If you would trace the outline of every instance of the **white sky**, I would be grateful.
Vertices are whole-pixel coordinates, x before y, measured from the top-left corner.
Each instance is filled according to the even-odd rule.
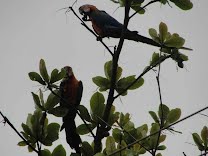
[[[72,66],[77,77],[83,81],[84,85],[84,92],[82,104],[88,107],[90,97],[96,90],[96,86],[92,83],[91,78],[98,75],[104,75],[103,68],[103,64],[110,59],[110,56],[103,46],[91,35],[70,12],[66,19],[64,11],[55,12],[59,9],[68,6],[73,1],[59,0],[47,0],[43,1],[39,0],[0,0],[0,17],[1,21],[0,28],[0,51],[1,55],[0,60],[0,72],[1,70],[0,84],[1,88],[0,93],[0,109],[19,130],[21,130],[20,124],[25,121],[28,113],[33,112],[34,108],[32,97],[30,91],[37,92],[39,87],[37,84],[29,80],[27,73],[31,71],[37,71],[40,58],[45,59],[48,69],[60,68],[66,65]],[[194,7],[191,11],[185,12],[178,9],[172,3],[172,9],[168,6],[155,5],[148,8],[146,14],[142,16],[138,15],[130,22],[129,29],[138,31],[143,35],[148,35],[148,29],[152,27],[157,28],[161,21],[166,23],[169,27],[170,32],[176,32],[186,39],[186,46],[194,49],[194,51],[184,51],[189,57],[189,62],[185,63],[186,69],[182,69],[176,70],[176,64],[172,61],[167,61],[162,65],[161,82],[163,101],[171,108],[181,107],[183,117],[207,105],[208,98],[207,93],[208,89],[207,56],[207,27],[208,29],[207,11],[208,1],[204,0],[200,1],[196,0],[192,0]],[[152,120],[148,113],[149,110],[155,110],[158,108],[159,100],[155,76],[153,71],[145,76],[145,84],[140,90],[132,91],[127,96],[121,98],[122,104],[119,99],[114,103],[119,111],[130,112],[133,122],[138,126],[144,123],[151,124]],[[198,115],[176,126],[175,129],[184,133],[182,134],[173,134],[166,132],[168,136],[165,142],[168,148],[163,155],[170,155],[181,156],[183,151],[189,156],[195,156],[199,154],[197,148],[189,143],[193,143],[191,133],[200,131],[207,122],[208,118]],[[120,59],[120,64],[124,70],[123,72],[124,76],[136,74],[140,74],[144,68],[148,63],[153,52],[159,49],[147,46],[140,43],[126,41]],[[2,156],[20,156],[34,155],[28,153],[26,148],[21,148],[16,145],[20,139],[8,125],[4,126],[2,122],[0,125],[0,152]],[[103,9],[120,21],[123,22],[123,9],[121,8],[114,12],[117,6],[108,0],[103,2],[92,0],[83,1],[79,0],[75,8],[76,12],[80,5],[88,3],[96,5],[99,9]],[[65,141],[65,137],[62,131],[60,138],[62,139],[54,144],[64,144],[69,156],[70,150]],[[104,41],[110,46],[113,46],[119,41],[114,39],[105,39]],[[204,114],[208,113],[206,110]]]

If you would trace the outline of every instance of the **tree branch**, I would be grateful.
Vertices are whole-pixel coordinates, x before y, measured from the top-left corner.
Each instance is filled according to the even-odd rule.
[[[23,137],[14,126],[8,119],[6,116],[5,117],[1,111],[0,110],[0,114],[3,118],[5,123],[7,123],[16,133],[32,150],[33,148],[33,152],[34,151],[39,155],[38,149],[37,151],[24,137]]]
[[[125,150],[125,149],[130,147],[137,143],[142,141],[148,138],[157,134],[161,131],[165,130],[179,123],[192,117],[195,115],[196,115],[203,111],[208,109],[208,105],[207,107],[205,107],[185,117],[165,127],[164,127],[161,129],[145,137],[130,144],[129,144],[125,147],[121,148],[121,149],[114,152],[108,155],[109,156],[115,155],[115,154],[120,152],[121,151]]]
[[[115,89],[116,79],[118,64],[119,57],[122,49],[125,38],[125,33],[127,29],[129,21],[129,14],[131,1],[125,1],[125,13],[124,22],[120,39],[118,45],[118,46],[115,52],[114,53],[113,57],[113,61],[111,77],[111,83],[109,92],[107,100],[107,103],[104,112],[103,119],[106,123],[107,122],[109,117],[111,108],[114,100],[114,95]],[[94,141],[95,144],[94,149],[94,153],[98,153],[101,148],[101,141],[103,138],[103,134],[105,130],[106,126],[107,125],[102,122],[102,123],[101,122],[99,127],[99,124],[97,127],[96,138]]]
[[[69,6],[67,11],[65,12],[69,12],[70,9],[76,17],[80,20],[82,25],[89,31],[97,38],[98,38],[98,37],[94,31],[88,27],[85,23],[77,14],[74,10],[72,6]],[[101,40],[98,41],[102,43],[102,44],[108,51],[111,55],[112,57],[113,55],[113,53],[105,43]]]
[[[172,56],[173,55],[168,55],[161,58],[161,59],[157,61],[154,65],[150,66],[143,71],[131,84],[128,85],[130,86],[128,86],[121,92],[117,94],[114,98],[115,100],[117,98],[124,93],[131,87],[141,78],[143,77],[141,76],[143,76],[159,64],[161,63]]]
[[[134,16],[140,11],[146,8],[147,6],[156,2],[160,2],[160,0],[153,0],[151,1],[136,11],[129,17],[130,19]]]

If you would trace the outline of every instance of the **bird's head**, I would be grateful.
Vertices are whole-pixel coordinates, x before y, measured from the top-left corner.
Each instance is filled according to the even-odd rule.
[[[69,66],[65,66],[64,68],[66,72],[66,74],[65,78],[69,78],[73,76],[74,75],[73,72],[72,68]]]
[[[80,5],[79,11],[82,16],[83,14],[83,20],[87,20],[87,17],[91,15],[90,14],[94,11],[99,10],[93,5],[86,4],[81,6]]]

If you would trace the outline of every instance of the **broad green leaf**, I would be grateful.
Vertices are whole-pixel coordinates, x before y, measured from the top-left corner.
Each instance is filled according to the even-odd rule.
[[[118,66],[117,70],[116,81],[118,81],[122,74],[123,69],[122,68]]]
[[[81,135],[84,135],[89,133],[90,132],[89,127],[92,131],[96,126],[95,124],[90,124],[84,125],[86,124],[82,124],[78,126],[77,129],[77,133]]]
[[[52,156],[66,156],[66,152],[62,145],[58,145],[54,150],[53,149]]]
[[[112,136],[108,136],[106,140],[106,152],[108,155],[114,152],[115,152],[116,148],[115,144],[115,140]]]
[[[54,108],[53,108],[48,111],[48,113],[52,114],[57,117],[62,117],[66,116],[67,112],[68,114],[68,109],[62,106],[58,106]]]
[[[43,149],[45,150],[41,150],[41,156],[51,156],[51,152],[47,149]]]
[[[90,115],[86,107],[82,105],[80,105],[79,104],[78,109],[81,115],[81,117],[85,119],[86,121],[91,122],[92,120]]]
[[[177,34],[173,34],[170,38],[165,41],[164,44],[169,47],[173,47],[180,48],[184,45],[185,41],[185,39],[184,39]]]
[[[60,125],[57,123],[50,123],[47,127],[47,135],[45,139],[46,140],[51,140],[49,141],[53,142],[59,138],[59,133]]]
[[[29,145],[28,148],[28,152],[33,152],[33,150]],[[36,144],[32,144],[31,146],[35,148],[36,148]]]
[[[149,113],[153,119],[156,123],[159,123],[159,119],[156,113],[152,111],[149,111]]]
[[[149,34],[152,38],[153,39],[157,38],[158,36],[157,31],[155,29],[151,28],[149,30]]]
[[[207,146],[208,140],[208,128],[205,126],[204,126],[201,132],[201,137],[203,141],[205,146]]]
[[[162,22],[161,22],[159,26],[159,35],[160,39],[162,42],[162,44],[165,40],[168,32],[168,28],[166,24]]]
[[[39,74],[35,72],[31,72],[27,74],[30,76],[29,77],[32,81],[36,81],[43,85],[45,85],[46,84]]]
[[[39,97],[41,105],[42,106],[45,104],[42,90],[40,88],[39,91]]]
[[[181,9],[184,10],[188,10],[192,9],[193,5],[193,3],[189,0],[169,0],[172,2]]]
[[[27,135],[32,135],[31,128],[30,130],[29,126],[23,123],[21,124],[23,125],[21,125],[24,131]]]
[[[90,103],[90,105],[93,119],[97,121],[99,120],[98,117],[102,117],[105,106],[104,104],[105,100],[103,94],[102,94],[98,92],[96,92],[96,94],[95,92],[91,98]]]
[[[25,141],[21,141],[16,145],[21,146],[26,146],[27,144],[26,145]]]
[[[55,106],[60,102],[60,98],[56,95],[52,94],[54,93],[49,93],[51,94],[49,95],[45,104],[45,108],[46,110],[50,110],[51,109],[55,107],[53,106]],[[54,92],[59,95],[59,91],[57,90],[54,91]]]
[[[39,67],[40,73],[43,79],[48,83],[49,81],[49,76],[46,68],[45,61],[42,59],[41,58],[39,65]]]
[[[193,133],[192,136],[195,143],[200,151],[203,151],[204,149],[203,142],[200,137],[197,133]]]
[[[152,56],[152,58],[150,62],[150,66],[154,66],[157,62],[158,64],[158,62],[160,58],[160,57],[159,53],[154,52]]]
[[[120,113],[120,119],[119,124],[123,127],[129,120],[130,122],[130,115],[131,114],[127,113],[125,115],[122,113]]]
[[[104,68],[105,75],[107,78],[107,79],[111,80],[112,72],[112,68],[113,66],[112,61],[109,61],[105,63]],[[117,69],[116,80],[117,80],[121,77],[122,73],[122,68],[118,66]]]
[[[161,135],[159,139],[159,143],[164,142],[166,138],[166,135]]]
[[[36,94],[32,92],[33,99],[35,104],[35,108],[37,109],[44,110],[43,106],[40,104],[40,100],[38,96],[37,94],[36,96]]]
[[[159,146],[158,146],[157,150],[165,150],[166,148],[166,146],[165,145],[161,145]]]
[[[103,88],[104,89],[105,87],[105,91],[106,90],[110,88],[110,81],[106,78],[99,76],[95,76],[97,77],[92,78],[92,81],[99,87]]]
[[[169,113],[167,117],[167,120],[170,122],[168,123],[172,123],[176,121],[180,118],[181,114],[181,109],[177,108],[176,109],[172,109]]]
[[[122,138],[122,131],[120,129],[116,128],[114,128],[112,132],[112,135],[115,140],[117,143],[121,142]]]
[[[59,73],[57,69],[54,69],[51,74],[50,84],[51,83],[53,83],[58,81],[62,79],[63,79],[66,74],[66,71],[63,67]]]
[[[155,148],[155,147],[157,143],[159,133],[158,135],[158,133],[150,137],[150,144],[151,148]],[[150,131],[150,134],[154,134],[156,132],[160,129],[160,127],[158,123],[153,123]]]
[[[157,153],[157,155],[155,156],[162,156],[162,154],[161,153]]]
[[[87,142],[85,141],[83,142],[82,143],[82,151],[84,154],[84,156],[93,156],[94,154],[92,146]]]
[[[168,107],[164,104],[161,105],[161,103],[159,107],[158,114],[161,121],[162,117],[164,122],[166,120],[168,115],[170,111]]]
[[[127,131],[130,131],[134,129],[134,123],[130,121],[129,121],[124,125],[123,129]]]
[[[140,154],[145,154],[146,152],[147,151],[143,148],[140,148],[139,152],[137,153]]]

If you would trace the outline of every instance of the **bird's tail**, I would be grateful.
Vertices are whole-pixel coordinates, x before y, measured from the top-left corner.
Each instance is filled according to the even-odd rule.
[[[76,126],[75,121],[76,112],[71,112],[69,111],[67,115],[64,117],[63,118],[63,128],[65,128],[66,138],[67,143],[69,144],[72,149],[75,149],[76,153],[81,154],[80,143],[81,145],[81,139],[79,135],[76,130]]]
[[[163,46],[153,40],[144,36],[139,35],[137,31],[131,31],[127,30],[125,37],[125,39],[132,40],[137,41],[135,42],[140,42],[154,46],[158,47],[162,47]]]

